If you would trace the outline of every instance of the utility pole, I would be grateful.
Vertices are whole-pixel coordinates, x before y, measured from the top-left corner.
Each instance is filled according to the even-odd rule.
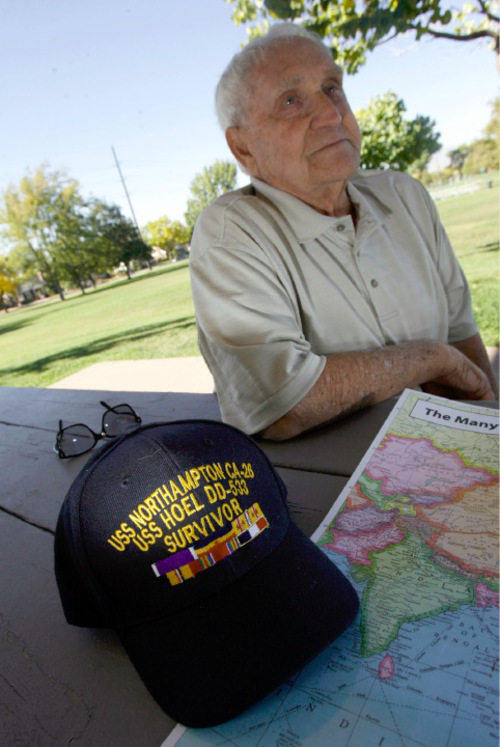
[[[122,172],[113,145],[111,148],[118,171],[121,180],[128,202],[129,206],[139,237],[142,238],[141,234],[134,211]]]

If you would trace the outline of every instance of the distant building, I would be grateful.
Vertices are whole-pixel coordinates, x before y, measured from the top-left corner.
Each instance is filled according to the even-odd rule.
[[[169,251],[159,247],[152,247],[151,256],[155,262],[159,262],[166,261],[170,259],[174,262],[183,260],[189,257],[189,245],[178,245]]]
[[[168,258],[168,254],[166,250],[155,246],[156,247],[152,247],[151,255],[154,261],[157,262],[166,261]]]
[[[174,252],[174,256],[173,261],[180,261],[189,258],[189,254],[190,248],[188,245],[180,245],[175,247]]]
[[[17,295],[18,301],[20,304],[24,305],[46,297],[48,294],[47,285],[42,276],[36,276],[35,277],[21,284]]]

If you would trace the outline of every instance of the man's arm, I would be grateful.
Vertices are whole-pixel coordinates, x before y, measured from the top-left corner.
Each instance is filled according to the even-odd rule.
[[[486,374],[455,346],[447,345],[431,341],[417,341],[379,350],[334,354],[327,356],[326,365],[319,379],[309,392],[291,410],[260,433],[263,438],[275,440],[285,440],[306,431],[349,414],[365,406],[373,405],[399,393],[405,388],[411,388],[428,383],[431,390],[433,384],[446,389],[447,396],[464,399],[494,400],[496,396]]]

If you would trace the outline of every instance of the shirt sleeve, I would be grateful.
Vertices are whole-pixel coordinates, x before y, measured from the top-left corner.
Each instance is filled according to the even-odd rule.
[[[212,205],[199,219],[192,242],[190,267],[192,290],[197,318],[199,347],[214,377],[223,419],[249,433],[256,433],[277,420],[298,403],[319,378],[327,359],[313,353],[302,331],[298,304],[293,302],[294,292],[289,276],[276,254],[262,246],[263,242],[272,240],[260,234],[262,229],[247,219],[246,225],[229,224],[219,205]],[[223,238],[216,235],[224,224]]]

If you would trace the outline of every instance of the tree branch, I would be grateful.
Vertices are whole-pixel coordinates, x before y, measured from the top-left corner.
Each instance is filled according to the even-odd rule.
[[[397,37],[399,33],[398,31],[394,31],[392,35],[378,41],[376,45],[377,47],[382,45],[393,40]]]
[[[500,17],[495,15],[490,12],[486,5],[486,4],[485,0],[478,0],[478,2],[484,14],[488,19],[489,20],[497,23],[500,22]]]
[[[439,31],[434,30],[428,27],[423,28],[413,24],[408,27],[417,32],[423,30],[427,33],[437,38],[444,38],[456,41],[470,41],[482,38],[490,38],[495,40],[495,47],[498,52],[499,46],[499,39],[496,33],[487,29],[480,30],[461,35],[454,34],[449,32]]]

